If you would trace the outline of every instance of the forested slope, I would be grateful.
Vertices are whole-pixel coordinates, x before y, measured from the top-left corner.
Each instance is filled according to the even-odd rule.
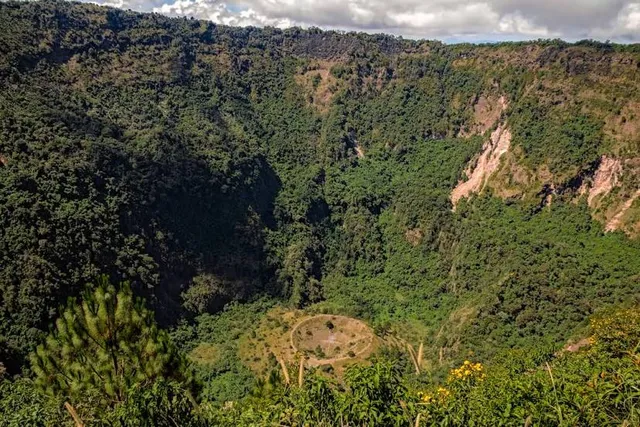
[[[0,3],[0,362],[17,374],[68,298],[77,296],[103,273],[114,282],[129,281],[135,294],[145,297],[162,327],[175,328],[187,348],[202,339],[200,326],[230,302],[270,301],[249,306],[281,305],[340,313],[364,318],[379,332],[426,344],[425,357],[443,369],[471,354],[485,361],[508,347],[528,348],[546,341],[559,346],[585,328],[588,317],[609,306],[637,304],[640,293],[640,46],[548,41],[476,46],[405,40],[388,36],[289,29],[230,28],[209,23],[64,2],[4,3]],[[237,355],[231,355],[233,368],[217,366],[212,371],[233,373],[236,383],[248,376]]]

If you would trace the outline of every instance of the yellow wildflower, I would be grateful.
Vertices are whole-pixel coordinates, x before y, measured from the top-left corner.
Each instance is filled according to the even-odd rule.
[[[483,367],[481,363],[473,363],[467,360],[465,360],[460,368],[455,368],[450,371],[449,381],[457,379],[461,379],[465,380],[473,378],[483,379],[485,376]]]

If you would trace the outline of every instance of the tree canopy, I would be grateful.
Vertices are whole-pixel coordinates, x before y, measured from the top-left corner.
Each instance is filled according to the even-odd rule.
[[[69,400],[86,421],[114,425],[184,425],[344,424],[414,425],[419,414],[423,425],[524,425],[579,425],[637,424],[635,308],[640,302],[640,181],[638,46],[585,41],[573,44],[558,40],[472,45],[313,29],[239,28],[76,3],[54,1],[8,2],[0,4],[0,425],[57,424],[69,418],[60,405]],[[370,364],[341,369],[302,370],[303,387],[283,386],[277,346],[263,335],[266,328],[286,335],[290,326],[272,311],[310,314],[321,313],[357,317],[385,342],[420,343],[426,370],[415,376],[405,349],[382,344]],[[562,351],[566,343],[592,337],[597,340],[576,354]],[[476,189],[454,203],[453,190],[470,181]],[[596,325],[588,323],[619,307],[631,310]],[[473,178],[475,170],[491,163],[485,175]]]
[[[173,379],[190,386],[189,374],[185,359],[171,342],[167,333],[156,326],[152,313],[145,308],[140,300],[135,298],[128,283],[121,283],[117,289],[103,276],[96,284],[93,290],[87,291],[81,301],[72,299],[56,321],[54,329],[37,348],[31,356],[31,368],[35,375],[35,384],[52,395],[77,401],[95,400],[95,405],[114,406],[127,398],[127,393],[132,389],[145,389],[161,379]]]

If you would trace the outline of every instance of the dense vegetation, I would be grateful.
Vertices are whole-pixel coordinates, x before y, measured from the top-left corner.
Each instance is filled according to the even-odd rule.
[[[458,426],[463,425],[509,426],[530,425],[568,426],[581,425],[637,425],[640,421],[640,378],[638,346],[640,339],[640,312],[637,308],[608,312],[592,319],[588,350],[577,352],[554,352],[543,346],[533,352],[507,351],[488,365],[466,360],[450,371],[445,380],[435,380],[427,375],[415,376],[407,373],[405,361],[388,353],[373,359],[369,367],[356,364],[347,367],[342,384],[329,381],[317,370],[300,371],[297,384],[286,383],[279,371],[273,371],[265,381],[259,381],[249,396],[239,402],[229,402],[222,406],[207,401],[197,402],[186,384],[158,378],[142,387],[131,387],[106,411],[89,398],[72,400],[79,406],[72,413],[91,425],[156,426],[320,425]],[[0,383],[3,398],[0,402],[0,409],[5,416],[2,426],[69,424],[62,411],[62,400],[70,398],[62,394],[49,396],[35,392],[32,384],[26,379]]]
[[[7,425],[57,425],[71,421],[61,404],[69,398],[87,422],[122,425],[167,425],[178,416],[181,424],[291,424],[410,425],[420,415],[424,425],[522,425],[526,419],[538,425],[596,425],[637,423],[637,346],[630,340],[619,344],[620,334],[637,334],[638,314],[611,315],[612,336],[587,321],[607,308],[640,303],[640,244],[623,233],[606,233],[578,188],[592,176],[603,153],[638,157],[640,142],[633,131],[613,133],[611,123],[637,123],[627,105],[640,105],[639,46],[551,41],[478,46],[404,40],[388,36],[328,32],[224,27],[210,23],[62,2],[0,3],[0,378],[0,416]],[[349,315],[365,319],[380,334],[423,343],[432,370],[415,379],[402,352],[385,349],[373,365],[349,368],[341,385],[310,373],[303,388],[283,387],[276,362],[270,380],[255,376],[238,356],[238,337],[251,332],[264,313],[275,305]],[[508,194],[496,185],[452,208],[450,194],[495,127],[507,123],[513,133],[512,169],[531,171],[526,187]],[[554,352],[568,340],[588,333],[599,342],[584,353],[563,356]],[[502,94],[509,102],[488,124],[479,127],[478,105]],[[185,356],[203,342],[215,347],[215,362],[186,367]],[[463,365],[463,377],[445,384],[450,368]],[[102,364],[116,352],[122,364]],[[128,331],[113,339],[114,323]],[[600,374],[603,388],[587,386]],[[123,286],[111,289],[102,275]],[[609,338],[624,350],[612,350]],[[56,378],[48,369],[61,366]]]
[[[640,421],[638,406],[640,402],[638,361],[639,317],[637,309],[609,313],[592,321],[591,350],[578,354],[554,354],[543,348],[528,355],[517,351],[506,353],[489,368],[467,360],[449,373],[446,380],[435,384],[425,379],[409,382],[403,379],[399,366],[380,359],[367,367],[353,366],[345,373],[345,388],[339,388],[318,377],[308,378],[302,387],[277,388],[266,397],[260,396],[243,407],[224,410],[214,420],[224,425],[302,425],[306,422],[315,425],[422,425],[430,426],[503,425],[555,425],[562,426],[585,425],[637,425]]]

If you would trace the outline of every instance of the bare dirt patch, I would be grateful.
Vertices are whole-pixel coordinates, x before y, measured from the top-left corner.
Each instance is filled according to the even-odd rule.
[[[471,130],[471,134],[476,134],[480,135],[493,127],[498,122],[503,111],[505,111],[508,105],[505,97],[503,96],[498,97],[494,96],[485,97],[483,94],[478,100],[474,106],[474,124]]]
[[[305,358],[305,367],[319,367],[329,375],[340,378],[346,366],[353,363],[363,363],[370,354],[380,345],[380,341],[365,323],[356,319],[343,316],[326,314],[312,315],[299,310],[292,311],[279,307],[270,310],[254,329],[243,334],[239,340],[239,357],[246,366],[258,375],[267,375],[271,369],[279,369],[277,359],[281,359],[287,366],[294,366],[298,364],[301,356]],[[334,327],[333,332],[329,332],[327,321],[331,321]],[[298,330],[303,336],[294,339]],[[313,335],[307,335],[308,330]],[[348,352],[353,352],[354,357]]]
[[[635,236],[638,223],[636,208],[634,208],[636,202],[640,197],[640,182],[638,178],[640,170],[640,158],[621,159],[605,155],[601,159],[600,164],[592,179],[584,182],[578,192],[580,196],[587,195],[588,205],[593,209],[595,218],[604,223],[606,232],[618,230],[624,231],[631,236]]]
[[[318,315],[302,320],[291,330],[291,343],[295,351],[306,355],[308,367],[334,363],[354,358],[368,352],[373,344],[374,334],[368,326],[359,320],[343,316],[333,315]]]
[[[492,174],[498,170],[501,157],[509,150],[511,142],[511,131],[501,124],[492,134],[490,140],[483,145],[483,150],[476,162],[475,165],[470,164],[466,172],[468,180],[463,182],[461,181],[452,192],[451,198],[454,208],[459,200],[464,197],[468,197],[474,193],[479,193],[485,186],[487,181]]]
[[[564,350],[570,352],[576,352],[591,345],[591,342],[589,338],[584,338],[580,340],[579,341],[568,344],[564,347]]]
[[[619,184],[619,178],[622,172],[622,165],[620,160],[612,158],[603,155],[600,164],[594,176],[593,185],[589,191],[588,202],[589,206],[593,207],[595,198],[599,196],[608,194],[613,188]]]

